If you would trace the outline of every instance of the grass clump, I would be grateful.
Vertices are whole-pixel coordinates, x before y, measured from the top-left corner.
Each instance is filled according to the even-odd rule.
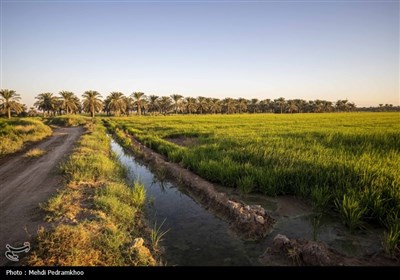
[[[144,186],[138,182],[135,182],[135,183],[130,193],[131,200],[133,205],[136,207],[141,208],[144,204],[146,197],[146,192]]]
[[[393,224],[389,229],[384,232],[383,239],[383,247],[386,253],[393,257],[400,258],[400,224]]]
[[[129,204],[122,201],[116,196],[109,193],[105,195],[101,194],[96,196],[94,200],[95,205],[100,209],[112,216],[115,222],[121,226],[129,228],[133,227],[137,210],[136,208]],[[121,187],[127,188],[124,184]]]
[[[153,229],[151,230],[150,237],[152,248],[156,251],[158,250],[159,244],[163,239],[164,236],[168,233],[169,229],[165,230],[162,230],[162,227],[165,222],[165,218],[162,223],[158,226],[157,223],[155,223]]]
[[[59,116],[48,118],[47,119],[46,123],[50,125],[67,126],[78,126],[87,124],[91,119],[91,118],[87,116],[77,115],[62,115],[64,116]]]
[[[20,150],[24,147],[26,143],[31,142],[35,142],[39,141],[48,136],[52,134],[51,128],[44,124],[40,119],[34,118],[13,118],[11,119],[0,119],[0,157]]]
[[[93,245],[95,240],[93,237],[100,233],[96,224],[87,222],[82,224],[74,225],[61,224],[52,231],[46,231],[42,227],[38,232],[37,240],[38,244],[37,248],[30,257],[29,263],[38,266],[52,265],[67,266],[79,266],[86,265],[88,266],[101,265],[101,251]]]
[[[41,204],[42,208],[48,212],[47,219],[49,221],[59,221],[62,219],[66,219],[70,221],[75,221],[77,215],[81,210],[79,201],[81,200],[83,193],[79,190],[73,188],[69,188],[60,191],[57,195],[53,197],[46,203],[42,205]]]
[[[366,210],[360,203],[357,198],[353,195],[348,195],[344,194],[342,199],[341,201],[337,201],[336,204],[342,217],[345,224],[350,230],[352,232],[353,232],[360,227],[362,223],[362,219],[363,215]]]
[[[385,252],[390,256],[397,259],[400,259],[400,217],[394,212],[389,212],[391,213],[387,213],[386,226],[387,228],[383,235],[383,240],[382,244]]]
[[[100,153],[92,154],[80,153],[72,155],[71,160],[61,167],[64,173],[70,176],[71,180],[78,182],[86,182],[84,181],[94,182],[108,180],[108,178],[113,177],[120,172],[119,167],[120,166],[116,166],[112,159]]]
[[[36,148],[32,149],[25,153],[24,157],[31,158],[36,158],[40,157],[46,153],[46,151],[42,149],[41,149]]]

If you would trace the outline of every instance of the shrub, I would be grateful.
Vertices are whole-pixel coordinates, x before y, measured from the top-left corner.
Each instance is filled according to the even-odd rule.
[[[353,232],[358,228],[361,226],[361,220],[363,215],[365,211],[365,209],[359,202],[355,197],[354,195],[348,195],[344,194],[342,199],[341,201],[337,201],[336,204],[343,219],[345,224],[350,230],[352,232]]]

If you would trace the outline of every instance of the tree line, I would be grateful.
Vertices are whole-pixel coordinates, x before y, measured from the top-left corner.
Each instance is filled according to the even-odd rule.
[[[395,106],[392,104],[379,104],[379,107],[361,107],[357,108],[357,111],[364,112],[400,112],[400,106]]]
[[[20,95],[13,90],[3,89],[0,92],[1,105],[0,103],[0,112],[7,115],[9,118],[13,114],[38,115],[36,109],[42,111],[44,116],[68,114],[89,113],[93,116],[97,113],[103,112],[108,115],[120,116],[124,115],[128,116],[134,114],[140,115],[157,114],[167,115],[168,114],[220,114],[253,113],[313,113],[336,112],[350,112],[356,110],[356,105],[348,100],[338,100],[335,102],[324,100],[312,100],[308,101],[301,99],[293,99],[287,100],[283,97],[276,99],[266,99],[260,100],[256,98],[249,99],[241,98],[236,99],[232,98],[219,99],[200,96],[196,98],[192,97],[185,97],[179,94],[173,94],[169,96],[146,95],[142,92],[135,92],[127,96],[120,92],[111,92],[103,101],[101,94],[96,91],[85,91],[82,95],[82,102],[75,93],[68,91],[60,91],[58,95],[48,92],[39,94],[35,97],[36,101],[29,111],[24,104],[20,103]]]

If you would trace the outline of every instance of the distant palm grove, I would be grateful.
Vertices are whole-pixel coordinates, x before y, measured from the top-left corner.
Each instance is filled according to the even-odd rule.
[[[37,109],[43,112],[43,116],[50,116],[66,114],[89,113],[93,117],[97,113],[102,113],[118,116],[124,115],[128,116],[134,114],[138,115],[197,114],[220,114],[255,113],[314,113],[337,112],[351,112],[357,110],[356,105],[348,100],[338,100],[335,102],[317,99],[308,101],[301,99],[293,99],[287,100],[283,97],[276,99],[266,99],[260,100],[256,98],[249,99],[243,98],[234,99],[230,98],[219,99],[200,96],[196,98],[192,97],[185,97],[179,94],[173,94],[169,96],[146,95],[142,92],[133,92],[131,95],[127,96],[120,92],[111,92],[103,101],[101,94],[96,91],[85,91],[82,95],[82,102],[73,92],[67,91],[62,91],[57,94],[48,92],[39,94],[35,97],[36,101],[33,106],[28,111],[26,105],[20,103],[20,95],[13,90],[3,89],[0,92],[0,113],[10,118],[11,115],[34,116],[38,115]],[[360,110],[383,111],[398,111],[400,107],[395,107],[391,104],[379,104],[379,107],[363,108]]]

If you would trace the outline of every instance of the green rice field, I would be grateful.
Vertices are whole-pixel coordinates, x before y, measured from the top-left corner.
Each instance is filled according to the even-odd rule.
[[[229,115],[193,115],[115,118],[106,119],[111,129],[125,131],[147,146],[164,155],[171,161],[176,162],[209,180],[227,187],[237,188],[243,194],[252,192],[268,195],[292,194],[303,198],[319,211],[336,211],[342,215],[345,222],[351,229],[357,228],[361,221],[380,224],[388,228],[399,228],[400,206],[400,113],[332,113],[328,114],[251,114]]]

